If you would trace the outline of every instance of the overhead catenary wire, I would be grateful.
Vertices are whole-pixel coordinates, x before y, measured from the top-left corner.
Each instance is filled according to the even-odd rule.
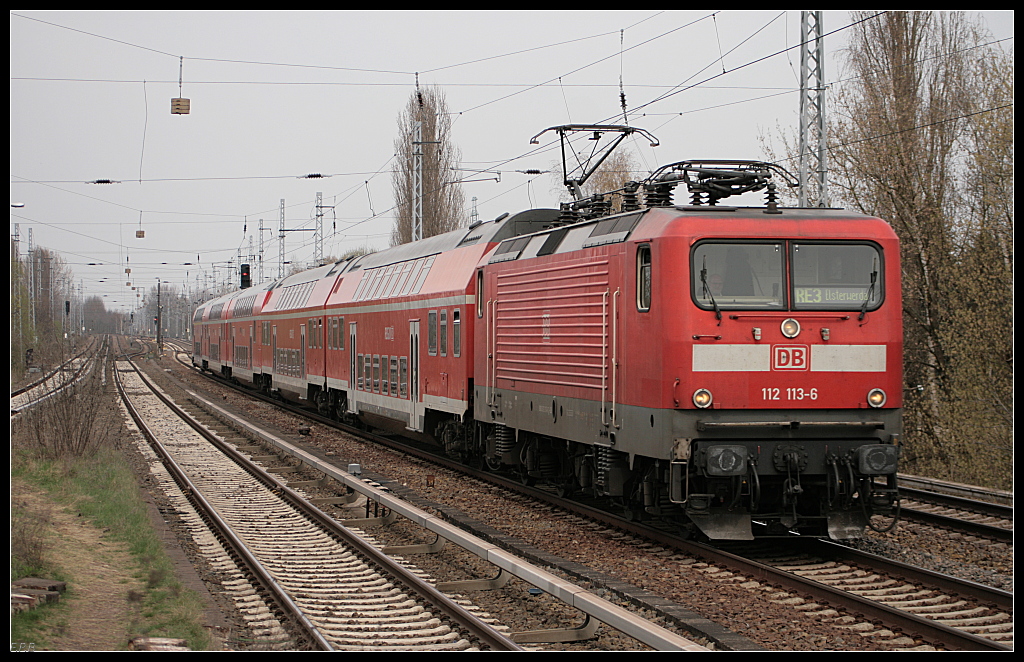
[[[140,157],[140,165],[139,182],[160,181],[200,181],[209,180],[211,181],[237,179],[241,180],[248,179],[267,179],[270,178],[266,176],[252,177],[224,178],[223,177],[209,178],[171,178],[148,180],[144,180],[142,176],[142,160]],[[659,113],[653,112],[649,104],[647,108],[646,112],[642,111],[631,110],[629,115],[638,116],[633,114],[635,111],[640,113],[640,116],[644,116],[653,117],[659,115],[670,116],[668,115],[677,116],[682,113]],[[370,195],[368,182],[371,181],[365,178],[357,185],[367,191],[367,198],[368,202],[372,202]],[[359,222],[365,222],[374,218],[378,218],[388,213],[388,211],[383,212],[380,214],[375,214],[372,204],[370,205],[371,219],[365,219]],[[482,58],[480,59],[438,68],[438,70],[450,68],[464,64],[470,64],[479,61],[492,58]],[[157,213],[180,214],[191,214],[192,212],[169,211],[167,212],[155,212],[146,208],[146,214]],[[517,158],[532,157],[542,152],[542,150],[531,150],[530,152]],[[154,49],[146,49],[173,57],[179,58],[179,64],[183,56],[175,55]],[[746,102],[751,100],[742,100],[742,101],[731,102],[731,104],[721,104],[712,106],[708,106],[703,109],[717,107],[721,107],[724,105],[729,105]],[[241,216],[240,214],[233,215],[229,214],[207,214],[210,216],[217,216],[237,218]],[[718,61],[722,62],[723,70],[724,72],[724,56],[721,52],[721,45],[719,48],[719,57],[714,61]],[[620,42],[619,49],[620,58],[623,51],[624,51],[622,41],[622,32],[620,29]],[[568,88],[572,85],[567,81],[561,81],[560,79],[559,84],[564,86],[564,88]],[[277,66],[294,66],[289,63],[268,63]],[[211,57],[210,61],[218,61],[235,62],[234,60],[212,59]],[[131,44],[128,42],[120,42],[123,43],[140,48],[146,48],[137,44]],[[265,64],[239,60],[237,62],[253,64]],[[279,175],[278,178],[290,178],[295,175]],[[614,34],[613,31],[599,35],[593,35],[590,37],[602,36],[609,34]],[[702,109],[695,109],[694,110],[684,111],[688,113],[693,112],[697,112]],[[501,161],[501,163],[511,163],[512,159]],[[354,173],[339,173],[339,176],[349,175]],[[752,100],[757,100],[767,98],[765,95]],[[409,73],[407,72],[389,71],[388,73]],[[656,103],[659,99],[655,99],[652,101],[648,102],[648,104]],[[503,54],[496,56],[492,56],[495,58],[512,54]],[[620,92],[623,88],[621,79],[619,84]],[[105,201],[109,204],[119,204],[113,202]],[[194,215],[199,215],[203,213],[197,211]],[[685,90],[680,90],[673,93],[677,94]],[[127,208],[131,208],[125,205],[118,205]],[[203,58],[189,58],[192,59],[205,59]],[[693,89],[694,86],[692,86],[686,89]],[[318,67],[312,66],[309,68],[320,68]],[[331,69],[328,67],[322,67],[326,69]],[[729,71],[736,71],[736,68]],[[293,83],[296,84],[306,84],[304,83]],[[516,51],[516,53],[522,52],[524,51]],[[348,69],[346,68],[336,68],[339,69]],[[143,83],[144,87],[146,84],[144,81]],[[58,184],[63,182],[54,182]],[[716,21],[716,29],[717,27],[717,18]],[[113,41],[121,41],[119,40],[110,40]],[[65,26],[57,26],[61,28]],[[103,37],[101,35],[93,35]],[[634,86],[630,86],[632,90]],[[101,198],[93,198],[98,200]],[[358,70],[361,71],[368,71],[366,70]],[[784,93],[783,91],[778,94]]]

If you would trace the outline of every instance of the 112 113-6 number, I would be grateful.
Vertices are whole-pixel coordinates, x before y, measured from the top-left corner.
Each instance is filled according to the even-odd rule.
[[[807,399],[815,401],[818,397],[818,388],[805,389],[798,387],[791,387],[783,389],[776,387],[765,387],[761,389],[763,399],[777,401],[784,399],[798,401]]]

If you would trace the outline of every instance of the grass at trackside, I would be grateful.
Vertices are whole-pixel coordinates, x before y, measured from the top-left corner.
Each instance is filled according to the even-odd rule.
[[[206,650],[210,645],[210,638],[198,619],[203,611],[201,600],[193,591],[183,588],[175,577],[172,565],[151,526],[146,505],[140,498],[136,478],[121,453],[111,446],[98,448],[92,456],[68,462],[41,461],[22,453],[12,453],[11,475],[45,491],[58,509],[72,507],[94,526],[105,530],[105,535],[126,545],[136,562],[134,574],[145,587],[135,602],[134,617],[124,640],[139,636],[170,637],[186,639],[191,650]],[[40,647],[46,645],[48,633],[60,632],[71,605],[62,603],[13,615],[11,619],[11,642],[39,642]],[[42,553],[17,554],[12,550],[11,576],[40,576],[64,580],[74,575],[74,568],[61,568],[61,559],[46,559]],[[33,530],[25,537],[40,536],[40,548],[45,547],[46,526],[32,526],[33,514],[24,512],[20,505],[12,505],[12,524],[16,519]],[[69,586],[68,599],[74,600],[74,583]]]

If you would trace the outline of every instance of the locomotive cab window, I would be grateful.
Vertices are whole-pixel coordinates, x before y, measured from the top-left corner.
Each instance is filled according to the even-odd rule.
[[[484,304],[483,306],[484,284],[484,275],[482,270],[478,270],[477,275],[476,300],[477,317],[482,319]]]
[[[793,242],[791,249],[793,278],[793,309],[798,310],[856,310],[860,309],[873,310],[878,308],[883,298],[882,286],[883,282],[881,252],[875,245],[864,243],[819,243]]]
[[[650,245],[644,245],[637,248],[637,308],[641,311],[647,311],[650,309],[652,288],[651,255],[651,249]]]
[[[786,307],[784,268],[785,254],[783,242],[724,242],[703,242],[696,245],[692,252],[691,272],[692,296],[698,306],[707,310],[730,309],[780,310]]]

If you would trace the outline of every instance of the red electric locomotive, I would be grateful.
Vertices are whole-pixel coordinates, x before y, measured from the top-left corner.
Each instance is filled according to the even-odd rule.
[[[662,204],[503,241],[478,269],[475,415],[488,463],[516,466],[524,477],[613,497],[630,513],[693,523],[712,539],[736,539],[799,533],[837,538],[859,537],[872,513],[891,513],[896,500],[895,477],[900,429],[902,343],[899,247],[892,229],[881,220],[839,210],[758,208]],[[735,164],[728,170],[678,163],[652,180],[651,188],[686,183],[700,193],[724,182],[768,183],[768,164]]]
[[[895,485],[901,418],[902,316],[898,241],[885,221],[841,210],[779,208],[771,180],[776,167],[762,163],[684,163],[663,168],[644,183],[627,188],[621,213],[610,214],[592,199],[553,210],[534,210],[299,274],[257,292],[249,312],[263,362],[248,374],[216,358],[214,338],[232,339],[237,356],[240,292],[197,310],[196,363],[314,403],[324,412],[437,440],[449,454],[561,489],[605,496],[634,517],[653,517],[697,528],[713,540],[799,534],[840,538],[859,537],[873,514],[892,514],[898,498]],[[714,204],[726,195],[768,188],[765,207],[730,207]],[[693,197],[692,205],[673,205],[672,188],[685,183]],[[230,321],[218,322],[212,310],[222,303]]]

